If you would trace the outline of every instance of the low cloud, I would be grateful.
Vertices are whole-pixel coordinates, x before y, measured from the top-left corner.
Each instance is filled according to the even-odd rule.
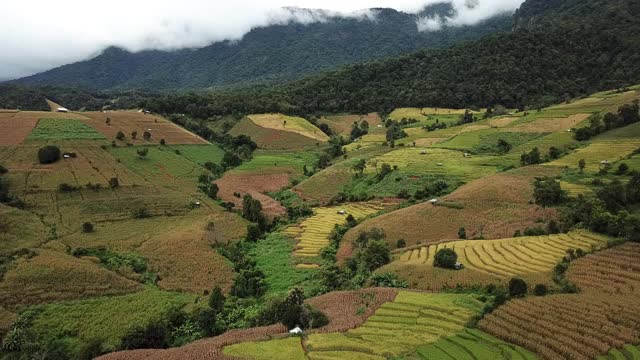
[[[236,0],[232,1],[186,0],[114,0],[99,3],[83,0],[62,0],[56,1],[22,0],[18,1],[7,1],[3,6],[3,19],[0,23],[0,42],[3,47],[0,53],[0,81],[29,75],[72,62],[88,59],[97,55],[108,46],[119,46],[131,51],[154,49],[166,50],[201,47],[218,41],[229,40],[239,40],[254,28],[291,22],[306,24],[325,21],[336,16],[353,17],[371,21],[376,13],[365,9],[380,7],[389,7],[411,13],[418,13],[425,6],[442,0]],[[458,14],[453,18],[421,19],[415,24],[422,31],[436,30],[443,24],[458,26],[477,23],[499,12],[515,10],[524,0],[444,0],[453,3]],[[325,10],[307,10],[321,8]]]

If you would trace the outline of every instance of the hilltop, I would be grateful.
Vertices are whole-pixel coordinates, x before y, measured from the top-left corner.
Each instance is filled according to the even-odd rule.
[[[134,53],[115,47],[106,48],[99,56],[89,60],[67,65],[12,82],[27,85],[51,85],[78,86],[96,90],[133,89],[137,88],[158,90],[197,89],[225,86],[237,86],[244,83],[265,82],[269,83],[291,81],[309,74],[333,69],[342,65],[399,55],[425,48],[445,47],[460,42],[476,39],[490,33],[508,30],[510,25],[510,14],[502,14],[476,25],[459,27],[447,26],[436,32],[419,32],[416,22],[420,16],[449,16],[453,10],[449,3],[430,5],[418,14],[409,14],[390,9],[370,9],[375,19],[363,18],[330,17],[327,21],[305,24],[290,23],[257,28],[246,34],[241,41],[226,41],[212,44],[203,48],[172,51],[145,51]]]

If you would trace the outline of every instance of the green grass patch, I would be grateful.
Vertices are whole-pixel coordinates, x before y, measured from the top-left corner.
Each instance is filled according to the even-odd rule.
[[[32,331],[46,339],[62,339],[68,342],[72,349],[79,349],[80,345],[91,339],[100,339],[104,341],[105,350],[114,350],[120,345],[121,337],[132,327],[145,325],[154,320],[160,319],[171,309],[180,308],[194,302],[195,295],[170,292],[150,288],[134,294],[112,297],[103,297],[87,300],[63,302],[29,308],[28,311],[33,311],[37,314],[31,326]]]
[[[303,286],[306,293],[314,293],[319,286],[319,282],[315,277],[316,270],[296,268],[294,258],[292,254],[295,246],[295,240],[289,239],[278,233],[271,233],[266,238],[257,242],[255,247],[251,250],[251,255],[255,260],[259,269],[264,272],[268,289],[268,293],[278,296],[285,296],[291,288],[298,285]]]
[[[196,163],[202,165],[207,162],[220,163],[224,155],[224,150],[219,147],[219,146],[211,144],[205,144],[201,145],[172,145],[167,147],[174,151],[178,151],[180,155],[188,160]]]
[[[286,152],[270,151],[258,151],[254,153],[253,157],[250,161],[246,162],[233,170],[237,172],[257,172],[259,171],[268,173],[271,172],[280,172],[284,171],[299,176],[303,174],[303,167],[306,165],[310,172],[317,160],[317,155],[311,151]]]
[[[28,137],[29,140],[58,140],[81,139],[107,139],[102,135],[93,128],[79,120],[73,119],[60,119],[44,118],[39,120],[36,126]]]

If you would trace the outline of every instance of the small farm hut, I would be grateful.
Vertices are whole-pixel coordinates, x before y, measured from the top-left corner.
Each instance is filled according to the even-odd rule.
[[[70,111],[69,110],[63,107],[59,107],[55,110],[58,112],[62,112],[66,113]]]

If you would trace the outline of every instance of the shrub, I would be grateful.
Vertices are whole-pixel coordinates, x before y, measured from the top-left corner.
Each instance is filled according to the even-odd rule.
[[[259,225],[254,224],[251,224],[247,225],[247,233],[246,240],[252,242],[256,242],[262,236],[262,232]]]
[[[408,288],[408,282],[400,278],[397,274],[391,273],[379,273],[373,275],[371,279],[372,284],[377,287]]]
[[[399,239],[396,244],[396,248],[402,248],[406,247],[406,241],[403,239]]]
[[[512,278],[509,282],[509,292],[510,296],[515,298],[518,297],[524,297],[527,293],[528,290],[526,282],[522,279],[518,278]]]
[[[137,219],[142,219],[151,217],[151,215],[148,209],[144,208],[138,208],[133,211],[133,217]]]
[[[94,226],[93,224],[89,222],[84,222],[82,226],[82,229],[84,233],[92,233],[94,230]]]
[[[548,291],[548,289],[546,285],[542,284],[536,284],[534,288],[534,294],[537,296],[543,296],[547,295]]]
[[[166,142],[164,138],[163,137],[160,141],[160,145],[164,146],[165,144],[166,146]]]
[[[467,238],[466,229],[464,227],[460,227],[458,231],[458,238],[461,239],[465,239]]]
[[[440,249],[436,254],[434,260],[434,266],[444,268],[450,269],[454,269],[457,262],[458,257],[455,251],[451,249],[446,248],[444,249]]]
[[[165,324],[158,321],[154,321],[143,327],[139,326],[131,329],[124,335],[121,341],[121,348],[124,350],[151,348],[165,348],[168,344],[168,331]]]
[[[626,174],[629,170],[629,166],[625,163],[621,163],[618,167],[617,171],[616,172],[617,175],[622,175]]]
[[[109,179],[109,185],[112,189],[120,187],[119,186],[119,181],[117,177],[113,177]]]
[[[78,188],[69,184],[65,183],[61,183],[58,187],[59,192],[70,193],[68,192],[73,192],[78,190]]]
[[[308,312],[309,324],[309,328],[319,328],[325,326],[329,324],[329,320],[327,316],[321,311],[317,309],[311,307],[307,305],[305,308]]]
[[[118,133],[116,135],[116,139],[121,141],[125,139],[125,135],[122,131],[118,131]]]
[[[222,312],[224,308],[225,298],[225,297],[220,286],[215,286],[217,287],[214,287],[209,297],[208,302],[209,307],[218,314]]]
[[[144,147],[142,148],[137,149],[137,153],[140,158],[145,158],[148,154],[148,148]]]
[[[47,145],[47,146],[40,148],[38,152],[38,157],[40,164],[50,164],[55,162],[60,159],[60,149],[56,146],[51,145]]]
[[[143,136],[144,140],[149,141],[151,138],[151,133],[147,131],[144,131]]]
[[[7,169],[3,166],[0,165],[0,176],[6,174],[8,171],[8,169]]]

